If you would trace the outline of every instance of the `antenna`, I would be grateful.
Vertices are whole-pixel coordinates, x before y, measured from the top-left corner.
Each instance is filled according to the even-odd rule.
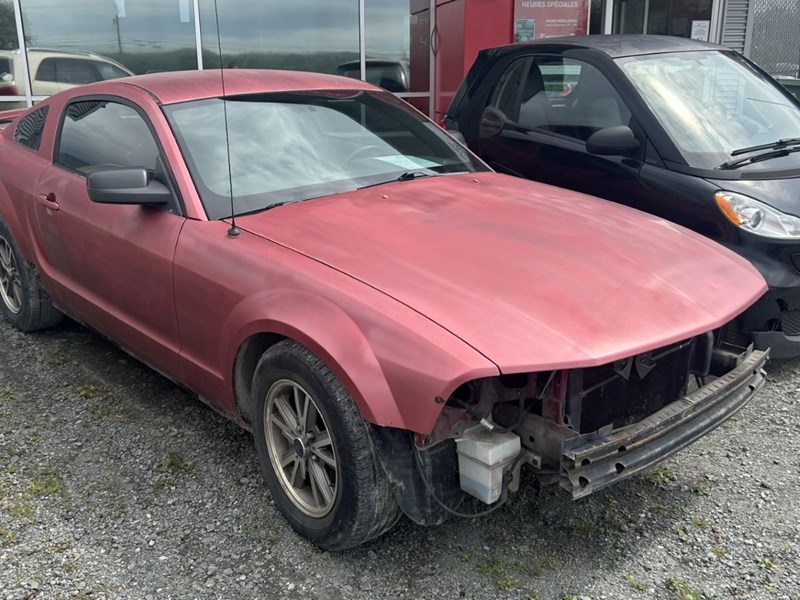
[[[240,235],[240,230],[237,228],[235,215],[232,176],[230,140],[228,125],[227,104],[224,77],[223,57],[221,46],[221,37],[217,1],[218,0],[214,0],[215,17],[218,41],[218,45],[220,72],[225,133],[227,159],[230,197],[231,219],[231,226],[226,234],[230,237],[236,237]],[[194,18],[199,18],[196,14]]]

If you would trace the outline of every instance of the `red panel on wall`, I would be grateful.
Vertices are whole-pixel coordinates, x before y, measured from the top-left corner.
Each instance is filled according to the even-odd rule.
[[[436,105],[435,121],[441,119],[464,75],[465,13],[465,4],[467,0],[452,0],[436,6],[436,19],[433,49],[435,53],[436,75]]]
[[[437,120],[443,116],[457,88],[481,49],[507,44],[512,41],[512,13],[514,5],[513,0],[437,0],[435,41],[436,63],[435,115]]]

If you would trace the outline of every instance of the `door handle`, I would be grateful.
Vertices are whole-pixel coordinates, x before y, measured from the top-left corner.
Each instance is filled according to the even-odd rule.
[[[59,210],[60,206],[56,200],[55,194],[51,193],[47,194],[38,194],[38,202],[42,205],[49,210],[55,211]]]

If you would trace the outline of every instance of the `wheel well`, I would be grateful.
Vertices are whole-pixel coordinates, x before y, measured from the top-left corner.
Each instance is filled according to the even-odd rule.
[[[254,409],[251,396],[253,378],[256,367],[261,357],[269,348],[287,338],[276,333],[260,333],[252,336],[243,342],[237,353],[233,368],[234,396],[240,413],[247,424],[252,426]]]

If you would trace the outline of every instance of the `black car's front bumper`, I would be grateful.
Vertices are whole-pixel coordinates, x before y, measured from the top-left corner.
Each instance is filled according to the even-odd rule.
[[[765,375],[763,368],[769,356],[768,351],[752,351],[737,367],[701,388],[666,406],[642,421],[615,431],[585,434],[563,441],[560,482],[575,498],[583,497],[654,465],[703,436],[740,410],[751,399],[764,383]]]

